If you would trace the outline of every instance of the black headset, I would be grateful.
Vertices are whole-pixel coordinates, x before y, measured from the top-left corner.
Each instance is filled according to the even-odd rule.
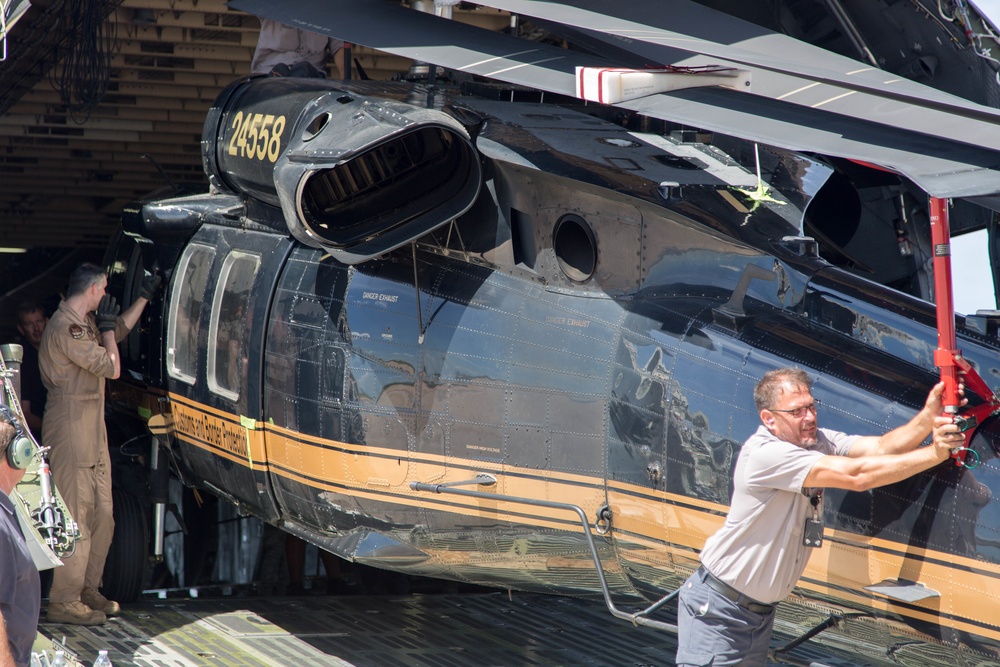
[[[32,460],[35,448],[31,439],[26,436],[19,420],[9,406],[0,403],[0,420],[5,421],[14,427],[15,433],[6,449],[6,459],[8,464],[16,470],[22,470],[28,467]]]

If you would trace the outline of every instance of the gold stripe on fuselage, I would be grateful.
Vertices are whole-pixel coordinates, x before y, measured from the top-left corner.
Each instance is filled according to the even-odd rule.
[[[503,501],[413,492],[408,486],[411,481],[441,483],[469,479],[479,472],[495,473],[499,482],[489,492],[580,505],[591,518],[606,499],[613,512],[613,527],[621,557],[669,570],[694,562],[704,541],[723,524],[727,506],[618,481],[605,482],[604,478],[559,471],[528,468],[326,440],[268,424],[251,431],[241,427],[239,417],[171,394],[177,436],[194,446],[246,466],[252,457],[254,470],[264,470],[315,488],[388,503],[471,516],[498,518],[515,523],[569,531],[581,530],[575,513]],[[990,584],[1000,579],[1000,565],[838,530],[828,529],[823,547],[813,554],[799,586],[805,590],[842,600],[847,606],[864,607],[961,630],[1000,641],[1000,629],[992,619],[1000,619],[1000,591]],[[906,604],[869,594],[862,588],[889,579],[917,581],[941,595]],[[246,449],[249,432],[250,458]]]
[[[238,416],[200,404],[171,393],[171,411],[176,435],[191,444],[232,461],[246,465],[256,471],[267,471],[267,462],[265,454],[264,431],[259,428],[249,428],[243,424]]]

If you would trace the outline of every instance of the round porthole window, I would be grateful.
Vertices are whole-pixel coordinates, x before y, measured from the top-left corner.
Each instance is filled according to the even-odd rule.
[[[583,282],[589,279],[594,273],[596,269],[597,254],[596,241],[592,230],[583,218],[575,215],[568,215],[560,219],[554,230],[553,246],[560,269],[570,279],[576,282]]]

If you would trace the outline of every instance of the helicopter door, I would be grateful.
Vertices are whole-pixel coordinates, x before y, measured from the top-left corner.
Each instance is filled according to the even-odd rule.
[[[283,515],[318,532],[329,532],[331,525],[344,526],[353,517],[339,515],[337,507],[329,501],[325,485],[343,485],[345,464],[360,448],[356,445],[364,442],[362,419],[355,409],[358,393],[345,376],[350,334],[343,305],[348,281],[348,270],[316,249],[299,246],[293,249],[283,269],[270,310],[264,360],[264,420],[267,424],[267,447],[274,491]]]
[[[275,263],[280,263],[278,249],[288,241],[273,234],[258,234],[208,226],[202,228],[180,256],[171,289],[167,328],[167,369],[172,411],[180,454],[192,477],[223,496],[265,518],[277,518],[276,507],[268,485],[268,462],[265,452],[260,411],[261,355],[264,313],[270,295]]]

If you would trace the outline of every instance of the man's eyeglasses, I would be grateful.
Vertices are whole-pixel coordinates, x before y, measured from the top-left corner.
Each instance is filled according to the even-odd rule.
[[[794,409],[781,410],[783,409],[770,409],[771,412],[777,412],[790,414],[793,418],[798,419],[805,417],[807,412],[810,412],[816,414],[817,410],[821,403],[819,400],[815,400],[806,406],[802,406]]]

